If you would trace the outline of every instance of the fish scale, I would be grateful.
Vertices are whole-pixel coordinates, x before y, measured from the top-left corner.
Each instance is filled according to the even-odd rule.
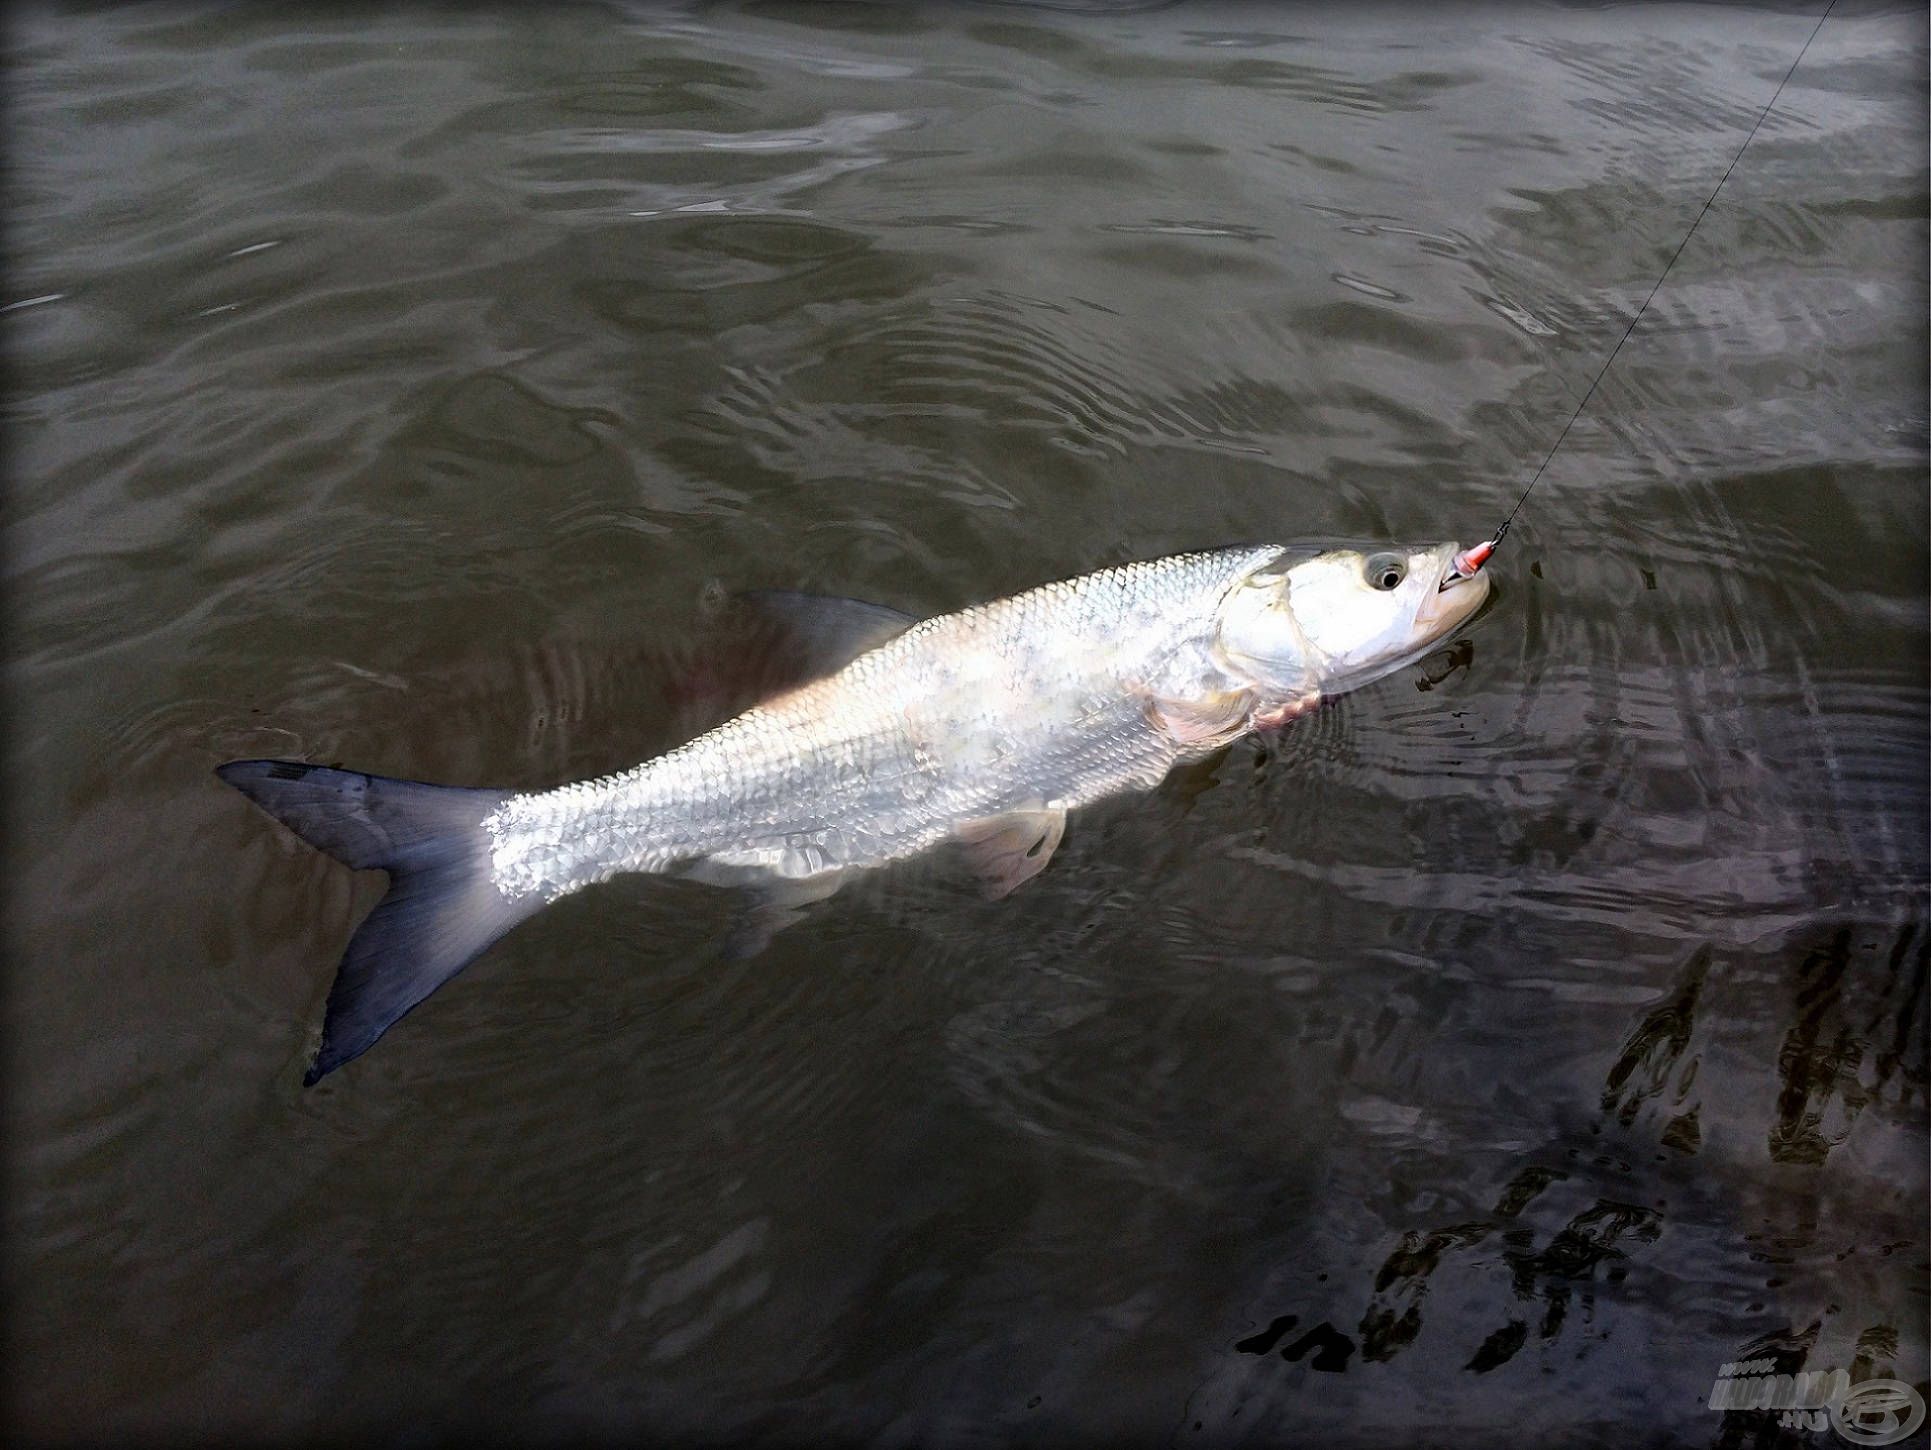
[[[1166,774],[1179,752],[1147,718],[1140,692],[1213,674],[1210,652],[1216,604],[1234,582],[1281,550],[1266,546],[1204,552],[1126,564],[920,623],[827,678],[747,712],[665,755],[616,776],[509,799],[485,825],[495,839],[495,878],[507,894],[540,893],[551,899],[621,872],[659,870],[697,857],[789,879],[829,870],[873,867],[925,850],[969,819],[999,814],[1035,800],[1066,809]]]

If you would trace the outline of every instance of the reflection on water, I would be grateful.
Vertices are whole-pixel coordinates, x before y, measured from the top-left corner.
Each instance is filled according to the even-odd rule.
[[[1741,1358],[1927,1383],[1927,974],[1931,937],[1922,13],[1835,13],[1510,534],[1494,604],[1451,648],[1294,726],[1078,817],[1050,870],[996,907],[921,864],[863,881],[746,963],[722,958],[731,901],[695,884],[619,880],[521,927],[356,1066],[307,1094],[297,1086],[341,941],[378,892],[271,829],[207,773],[220,759],[267,753],[468,784],[541,785],[629,765],[735,706],[753,680],[718,600],[739,587],[815,588],[926,614],[1127,558],[1250,539],[1475,538],[1503,513],[1687,229],[1814,20],[1783,11],[1285,11],[1215,5],[820,5],[365,14],[170,7],[14,19],[12,266],[0,312],[10,356],[11,1017],[15,1414],[38,1434],[355,1432],[413,1422],[763,1439],[1249,1443],[1753,1443],[1774,1421],[1706,1407],[1719,1366]]]

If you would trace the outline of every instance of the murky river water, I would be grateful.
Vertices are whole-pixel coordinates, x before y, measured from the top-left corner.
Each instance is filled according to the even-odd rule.
[[[10,19],[7,519],[9,1354],[13,1421],[42,1436],[398,1434],[430,1427],[823,1443],[1741,1443],[1775,1418],[1706,1408],[1720,1366],[1746,1356],[1926,1383],[1927,909],[1926,22],[1921,9],[1843,5],[1831,18],[1497,556],[1499,598],[1454,647],[1292,728],[1077,819],[1050,871],[1000,905],[917,868],[868,879],[741,964],[720,956],[734,906],[709,888],[631,879],[580,895],[522,927],[347,1071],[299,1088],[341,943],[381,888],[304,849],[209,774],[227,757],[278,754],[427,779],[529,787],[624,766],[687,733],[706,596],[754,584],[858,595],[926,614],[1128,558],[1251,539],[1483,537],[1514,500],[1798,52],[1816,10],[1179,6],[1105,14],[964,3],[910,12],[862,4],[354,10],[134,8]]]

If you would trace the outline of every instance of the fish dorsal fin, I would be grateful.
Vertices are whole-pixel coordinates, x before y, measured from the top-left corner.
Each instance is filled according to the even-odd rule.
[[[701,732],[758,704],[832,674],[868,650],[891,639],[916,622],[910,615],[869,602],[783,590],[754,590],[732,595],[719,603],[673,672],[668,691],[676,713],[676,727],[687,735]]]
[[[736,595],[737,603],[768,637],[766,648],[796,674],[795,684],[833,674],[860,655],[892,639],[917,622],[912,616],[888,607],[856,599],[783,590],[751,590]]]

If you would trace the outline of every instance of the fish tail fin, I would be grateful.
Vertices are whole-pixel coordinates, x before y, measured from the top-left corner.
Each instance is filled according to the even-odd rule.
[[[309,843],[353,868],[386,870],[392,878],[388,892],[353,934],[328,997],[321,1047],[303,1079],[307,1086],[366,1051],[385,1031],[515,925],[545,904],[541,896],[509,897],[498,889],[491,874],[490,842],[482,823],[507,793],[436,785],[286,761],[244,760],[221,765],[215,773]]]

